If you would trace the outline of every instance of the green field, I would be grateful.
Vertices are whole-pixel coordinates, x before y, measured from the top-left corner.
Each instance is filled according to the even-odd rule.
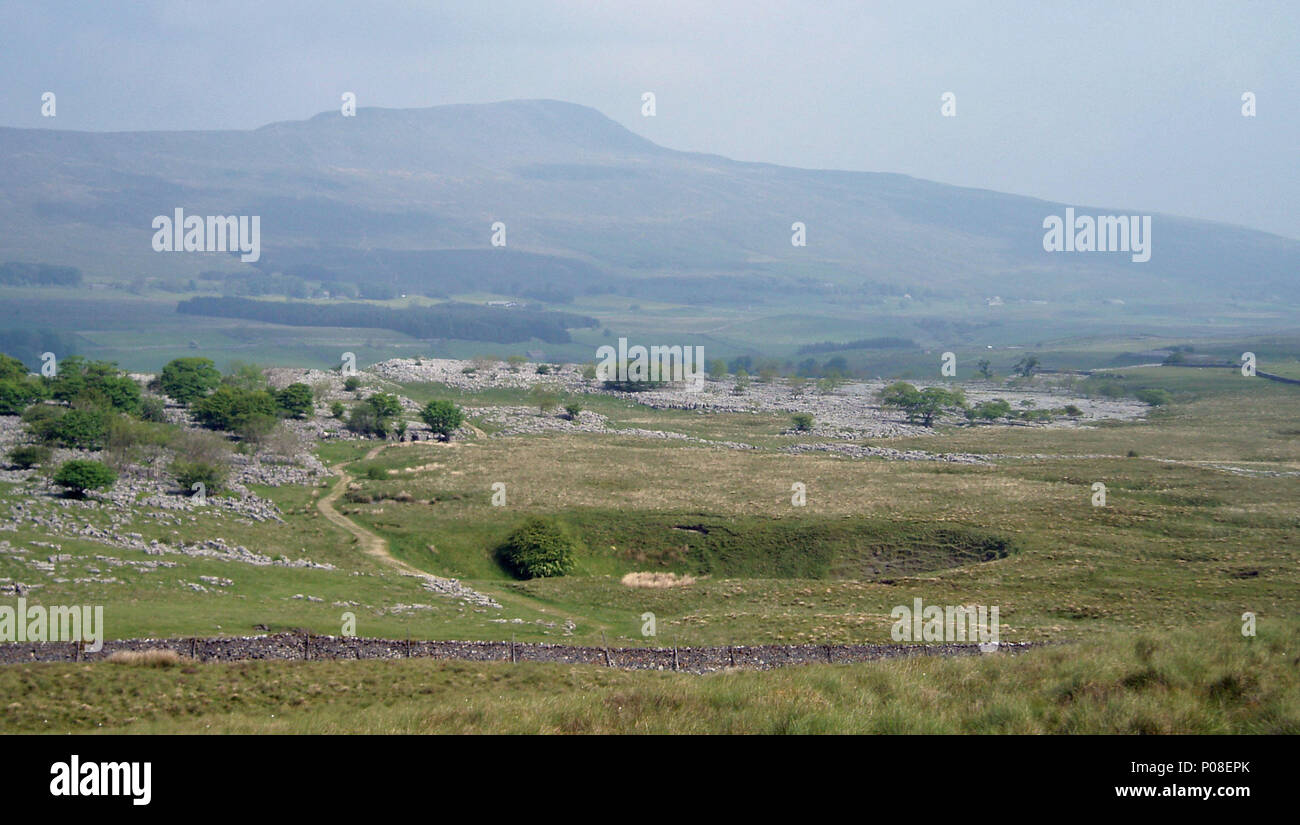
[[[0,668],[13,703],[5,724],[16,730],[108,728],[145,731],[706,730],[1294,732],[1297,722],[1294,619],[1300,603],[1300,389],[1223,369],[1120,369],[1118,381],[1166,390],[1173,400],[1141,420],[1070,428],[943,426],[935,436],[873,440],[874,446],[993,455],[989,464],[847,459],[824,453],[786,454],[781,416],[657,410],[604,395],[582,398],[618,428],[636,427],[753,443],[758,449],[737,450],[615,433],[545,434],[389,445],[365,460],[378,442],[326,443],[317,454],[352,480],[335,506],[355,527],[372,532],[396,559],[432,574],[456,577],[502,604],[500,611],[440,596],[360,549],[354,536],[322,518],[316,504],[339,481],[253,490],[278,504],[284,523],[249,521],[209,508],[170,522],[104,507],[78,511],[88,522],[165,541],[222,538],[266,555],[335,565],[333,570],[256,566],[169,554],[177,566],[148,572],[115,567],[116,582],[76,583],[102,554],[137,563],[159,558],[22,525],[0,539],[61,555],[35,598],[46,604],[104,604],[109,638],[242,635],[291,629],[338,635],[343,612],[353,612],[361,636],[660,645],[792,643],[890,643],[891,609],[912,603],[997,605],[1002,640],[1056,643],[1018,655],[691,676],[556,666],[383,662],[198,665],[152,670],[111,665],[25,665]],[[575,569],[565,577],[516,581],[496,557],[497,547],[530,514],[557,519],[578,539]],[[528,403],[520,390],[460,393],[424,383],[398,389],[417,402],[444,396],[471,407]],[[692,582],[664,588],[629,587],[621,578],[632,572],[673,572]],[[50,711],[51,684],[85,692],[78,713]],[[54,512],[56,500],[28,501],[13,484],[0,484],[0,513],[17,503]],[[32,569],[11,555],[0,553],[0,579],[33,581]],[[1241,616],[1256,614],[1260,637],[1243,638]],[[233,584],[195,591],[201,576],[229,578]],[[506,484],[507,506],[492,507],[492,484]],[[657,616],[657,637],[641,635],[644,612]],[[806,485],[807,506],[790,505],[794,482]],[[1108,489],[1104,508],[1090,502],[1097,481]]]

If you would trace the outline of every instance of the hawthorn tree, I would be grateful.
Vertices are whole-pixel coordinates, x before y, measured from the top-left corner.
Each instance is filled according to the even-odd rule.
[[[87,491],[108,488],[116,481],[116,474],[102,462],[80,459],[76,459],[63,463],[54,476],[52,481],[66,489],[68,495],[83,498]]]
[[[221,384],[222,376],[211,359],[198,357],[176,358],[164,366],[159,379],[162,390],[170,397],[181,403],[188,405],[214,390]]]
[[[427,403],[420,413],[421,418],[441,440],[448,440],[454,432],[464,422],[464,415],[462,410],[449,400],[434,400]]]

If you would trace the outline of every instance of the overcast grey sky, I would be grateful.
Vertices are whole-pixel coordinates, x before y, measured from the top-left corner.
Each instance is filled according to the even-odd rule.
[[[342,91],[355,91],[360,106],[411,107],[524,98],[554,98],[592,106],[638,133],[669,147],[792,166],[898,172],[933,180],[1127,211],[1165,212],[1241,224],[1300,239],[1300,36],[1298,2],[762,2],[560,0],[527,2],[306,1],[52,2],[0,2],[0,126],[96,130],[249,128],[338,108]],[[57,93],[57,118],[40,117],[41,93]],[[657,94],[657,117],[640,116],[643,91]],[[956,94],[957,117],[941,117],[941,93]],[[1257,117],[1242,117],[1241,95],[1256,94]]]

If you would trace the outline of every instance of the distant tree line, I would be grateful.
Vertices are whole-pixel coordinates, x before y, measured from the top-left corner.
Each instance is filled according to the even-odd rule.
[[[848,350],[867,349],[914,349],[918,348],[916,343],[911,339],[899,337],[880,337],[868,339],[862,339],[846,342],[834,342],[828,341],[802,346],[797,351],[797,355],[809,355]]]
[[[258,301],[241,298],[221,298],[199,297],[178,303],[178,313],[235,318],[296,326],[348,327],[381,328],[404,333],[420,339],[443,338],[511,343],[522,342],[535,338],[548,343],[566,343],[570,341],[569,328],[598,326],[594,318],[568,313],[520,309],[508,310],[461,303],[451,303],[428,307],[394,308],[356,303],[323,303]]]
[[[571,258],[499,249],[410,250],[326,248],[286,250],[264,257],[255,266],[264,273],[280,272],[287,276],[319,282],[330,294],[383,300],[403,293],[440,297],[464,292],[468,283],[478,290],[554,303],[570,303],[580,292],[586,292],[609,281],[604,270]]]
[[[0,265],[0,284],[26,286],[76,286],[82,282],[82,275],[78,268],[32,263],[8,262]]]

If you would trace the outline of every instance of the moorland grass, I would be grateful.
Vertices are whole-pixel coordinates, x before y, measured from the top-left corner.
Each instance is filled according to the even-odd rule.
[[[1300,733],[1300,683],[1296,678],[1300,626],[1294,619],[1260,618],[1258,638],[1245,638],[1233,622],[1004,653],[953,658],[925,657],[850,665],[806,665],[767,671],[727,671],[705,675],[535,663],[520,664],[414,660],[184,664],[167,668],[120,667],[110,663],[21,665],[0,667],[0,690],[8,703],[0,722],[2,732],[251,733],[1076,733],[1163,734]]]

